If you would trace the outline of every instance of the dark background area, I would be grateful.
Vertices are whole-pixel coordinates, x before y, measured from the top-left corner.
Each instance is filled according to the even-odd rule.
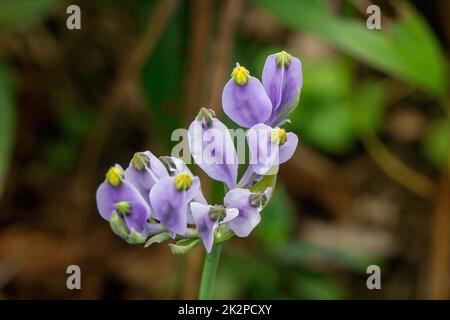
[[[221,91],[237,61],[259,78],[267,55],[284,49],[302,60],[304,81],[300,103],[286,128],[297,133],[301,142],[295,156],[282,167],[273,199],[262,215],[262,221],[249,238],[231,240],[225,244],[216,284],[215,298],[282,299],[448,299],[450,294],[450,187],[449,183],[450,107],[448,80],[449,19],[450,1],[374,1],[381,9],[381,30],[368,30],[366,9],[372,1],[253,0],[67,1],[45,0],[0,1],[0,298],[122,298],[155,299],[196,298],[202,262],[203,246],[184,256],[173,256],[165,243],[147,248],[129,245],[114,235],[95,209],[95,191],[109,166],[117,162],[125,167],[135,151],[150,150],[156,155],[166,155],[177,142],[169,141],[172,130],[188,125],[201,106],[211,107],[228,125],[232,124],[221,111]],[[78,264],[82,271],[82,291],[66,289],[66,266]],[[76,3],[81,9],[81,30],[66,29],[66,7]],[[381,267],[382,290],[367,290],[367,268],[374,263]],[[208,198],[215,198],[215,187],[201,175],[203,189]]]

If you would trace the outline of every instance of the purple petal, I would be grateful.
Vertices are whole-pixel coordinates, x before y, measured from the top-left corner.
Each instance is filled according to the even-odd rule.
[[[261,175],[265,175],[275,166],[279,165],[279,145],[271,143],[271,138],[270,136],[272,128],[264,124],[257,124],[249,129],[247,133],[247,140],[249,148],[251,169],[252,169],[254,173]]]
[[[145,201],[133,185],[128,182],[124,180],[118,187],[114,187],[104,181],[98,188],[96,193],[96,197],[97,207],[100,214],[104,219],[109,221],[112,212],[115,208],[115,204],[119,202],[125,201],[137,205],[139,204],[141,209],[138,210],[139,213],[145,212],[145,218],[147,219],[150,213],[150,211]]]
[[[242,189],[236,188],[229,191],[226,195],[224,199],[224,203],[227,208],[235,208],[239,210],[238,216],[228,222],[231,229],[237,236],[242,237],[247,237],[251,232],[259,223],[261,219],[258,208],[254,207],[250,204],[249,198],[251,193],[248,189]]]
[[[270,118],[272,122],[283,110],[285,108],[289,107],[294,101],[302,86],[302,68],[300,60],[298,58],[292,57],[289,65],[285,67],[278,66],[276,62],[276,54],[268,55],[262,74],[262,83],[273,105],[272,114]]]
[[[128,228],[130,231],[133,229],[140,233],[141,232],[145,230],[147,225],[147,220],[149,216],[148,213],[148,208],[144,203],[134,202],[130,202],[131,204],[131,212],[128,214],[124,215],[124,219],[126,223]]]
[[[200,120],[194,120],[191,124],[188,131],[189,143],[189,147],[195,161],[212,179],[224,182],[230,189],[236,185],[238,166],[236,151],[228,129],[222,122],[214,118],[210,126],[205,128]]]
[[[225,223],[230,221],[237,217],[239,214],[239,210],[236,208],[227,208],[226,210],[226,214],[224,218],[220,223]]]
[[[259,80],[254,77],[249,77],[247,84],[241,85],[236,84],[234,80],[230,79],[223,89],[222,98],[222,104],[225,114],[240,126],[248,128],[255,124],[264,122],[269,119],[272,112],[272,104],[263,87]]]
[[[175,157],[166,157],[172,162],[174,167],[172,169],[170,173],[170,176],[175,176],[181,173],[188,173],[193,176],[192,172],[191,171],[184,162],[184,161]],[[202,192],[201,188],[199,188],[198,192],[197,192],[192,200],[192,201],[207,204],[207,202]],[[193,224],[195,223],[193,219],[191,211],[190,206],[188,206],[188,210],[187,223],[189,224]]]
[[[218,222],[213,221],[210,216],[210,206],[194,202],[193,201],[190,205],[193,217],[197,227],[197,230],[204,244],[205,248],[208,253],[211,251],[214,240],[214,233],[218,225]]]
[[[176,233],[181,235],[186,232],[187,224],[188,203],[192,200],[194,196],[200,189],[200,183],[198,177],[193,177],[191,186],[188,190],[182,191],[177,190],[174,185],[174,177],[167,177],[158,181],[150,191],[150,200],[154,214],[156,219],[160,220],[163,225],[168,229]]]
[[[154,156],[151,152],[147,151],[142,153],[149,157],[150,163],[148,167],[142,170],[139,170],[134,167],[131,162],[125,172],[125,179],[134,185],[146,202],[149,204],[149,191],[158,180],[164,177],[168,177],[168,172],[160,160]]]
[[[293,155],[297,147],[298,143],[298,138],[296,134],[291,132],[286,134],[287,138],[287,139],[285,143],[281,145],[280,144],[279,155],[279,162],[280,164],[284,163],[290,159]]]

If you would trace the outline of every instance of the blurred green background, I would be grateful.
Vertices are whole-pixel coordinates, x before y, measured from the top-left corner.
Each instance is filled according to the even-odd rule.
[[[167,155],[176,143],[169,138],[174,129],[187,126],[200,107],[211,106],[226,123],[233,126],[221,111],[221,91],[236,61],[245,66],[259,78],[266,56],[284,49],[302,60],[304,81],[300,103],[286,128],[299,134],[301,143],[295,156],[281,169],[274,198],[263,213],[262,222],[248,239],[233,239],[225,245],[216,285],[215,298],[284,299],[446,299],[450,298],[450,159],[450,108],[448,54],[450,35],[450,1],[266,0],[132,0],[61,1],[51,0],[0,0],[0,298],[88,298],[189,299],[196,298],[204,248],[199,247],[187,256],[172,256],[165,243],[146,248],[128,245],[113,235],[96,211],[94,194],[108,167],[115,162],[126,165],[134,152],[148,149],[157,155]],[[66,268],[73,263],[82,269],[82,291],[66,289]],[[367,269],[370,264],[380,265],[382,290],[366,289]],[[81,30],[66,29],[67,7],[76,3],[81,9]],[[368,30],[366,9],[372,3],[381,7],[381,30]],[[218,198],[217,186],[201,176],[204,191],[210,199]]]

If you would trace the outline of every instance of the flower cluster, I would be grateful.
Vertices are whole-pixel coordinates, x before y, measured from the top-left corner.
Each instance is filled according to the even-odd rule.
[[[182,160],[175,157],[156,157],[149,151],[135,153],[126,170],[117,164],[108,170],[105,181],[98,187],[96,197],[98,210],[101,216],[109,222],[113,232],[131,244],[150,244],[172,239],[179,240],[169,245],[173,253],[185,253],[202,241],[207,251],[211,251],[213,244],[222,242],[234,236],[247,237],[261,220],[260,212],[269,200],[274,188],[279,165],[291,158],[298,144],[298,136],[279,127],[285,123],[298,103],[302,82],[301,64],[300,60],[283,51],[267,57],[261,82],[250,74],[246,68],[237,64],[223,90],[222,99],[223,110],[233,121],[242,127],[247,128],[246,137],[250,158],[246,171],[238,182],[238,158],[232,138],[228,129],[210,109],[202,108],[188,129],[188,141],[191,154],[198,166],[211,178],[224,184],[226,192],[222,204],[209,205],[202,192],[199,178],[193,174]]]

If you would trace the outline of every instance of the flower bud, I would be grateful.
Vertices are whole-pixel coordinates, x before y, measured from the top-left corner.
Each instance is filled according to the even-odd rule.
[[[174,177],[174,184],[175,188],[179,191],[183,191],[187,190],[191,187],[192,183],[192,177],[187,173],[181,173]]]
[[[285,68],[289,66],[290,65],[292,60],[292,56],[288,53],[284,51],[281,51],[275,55],[275,58],[277,66],[281,68]]]
[[[223,206],[211,206],[209,214],[211,219],[214,221],[218,221],[219,222],[223,220],[225,218],[226,214],[226,208]]]
[[[202,127],[207,128],[211,127],[213,122],[214,117],[215,119],[215,114],[213,110],[209,109],[202,107],[204,108],[201,108],[196,118],[196,120],[201,122],[202,123]]]
[[[250,76],[250,74],[248,70],[244,67],[239,65],[239,63],[237,63],[231,74],[231,77],[237,85],[242,86],[246,85]]]
[[[116,166],[112,166],[108,171],[106,175],[106,179],[107,183],[114,187],[115,187],[119,186],[122,182],[124,178],[124,174],[123,170],[120,167]]]
[[[254,193],[250,194],[249,199],[250,205],[257,208],[261,208],[266,204],[267,200],[267,195],[263,192],[257,192],[259,193]]]
[[[273,127],[281,124],[287,120],[292,112],[298,104],[300,91],[302,86],[302,66],[300,60],[297,58],[282,50],[281,52],[274,54],[268,56],[263,69],[262,78],[262,83],[272,104],[272,112],[270,117],[265,123]]]
[[[150,164],[150,160],[148,156],[145,153],[141,152],[136,152],[133,157],[131,161],[131,165],[137,170],[142,171],[146,169]]]

